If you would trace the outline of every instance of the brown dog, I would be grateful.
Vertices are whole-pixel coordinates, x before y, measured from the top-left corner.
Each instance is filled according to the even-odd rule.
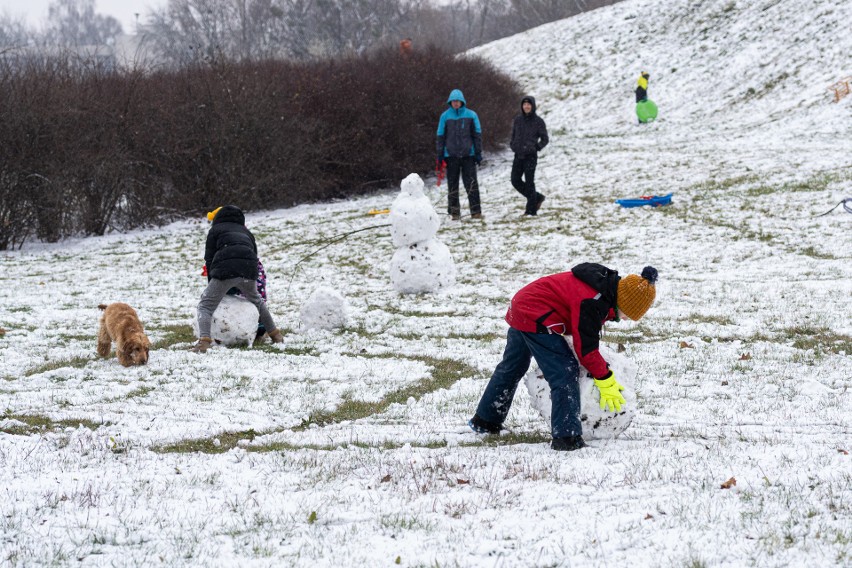
[[[145,333],[135,310],[126,303],[113,303],[107,306],[101,303],[98,307],[104,312],[100,320],[97,351],[101,357],[108,357],[112,341],[116,341],[116,354],[119,361],[125,367],[133,365],[143,365],[147,363],[151,344]]]

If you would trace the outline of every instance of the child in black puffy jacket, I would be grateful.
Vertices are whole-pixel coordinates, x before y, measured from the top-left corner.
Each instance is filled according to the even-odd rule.
[[[228,205],[217,209],[207,215],[212,224],[207,237],[205,249],[205,265],[207,269],[208,285],[203,293],[197,309],[199,332],[199,341],[193,346],[192,351],[203,354],[212,344],[210,333],[213,314],[223,298],[231,288],[237,288],[258,310],[261,322],[274,343],[283,343],[283,338],[257,289],[258,263],[256,243],[253,235],[245,226],[245,218],[243,212],[237,207]]]

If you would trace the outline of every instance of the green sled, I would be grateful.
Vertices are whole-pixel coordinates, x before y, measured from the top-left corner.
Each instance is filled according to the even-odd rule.
[[[658,114],[658,109],[655,103],[649,99],[636,103],[636,113],[640,123],[646,123],[654,121]]]

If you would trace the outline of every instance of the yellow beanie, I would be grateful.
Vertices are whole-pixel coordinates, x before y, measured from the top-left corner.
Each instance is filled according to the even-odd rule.
[[[207,217],[208,221],[212,222],[214,219],[216,215],[222,208],[221,206],[212,211],[207,213]]]
[[[630,320],[637,321],[644,315],[654,302],[656,294],[655,285],[658,275],[656,268],[649,266],[643,269],[641,276],[633,274],[626,276],[619,281],[617,295],[617,306]]]

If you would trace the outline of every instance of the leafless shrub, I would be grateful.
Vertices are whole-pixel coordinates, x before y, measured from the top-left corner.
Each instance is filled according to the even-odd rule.
[[[395,46],[359,56],[303,63],[270,60],[238,63],[225,60],[148,74],[106,68],[66,57],[0,61],[0,196],[0,249],[17,246],[31,236],[52,242],[72,234],[100,235],[111,229],[123,229],[169,220],[184,214],[206,211],[224,203],[236,203],[249,210],[357,195],[396,183],[411,172],[429,173],[433,167],[434,139],[438,119],[450,90],[460,87],[483,123],[485,150],[492,151],[505,143],[520,94],[514,83],[483,61],[428,47],[401,55]]]

